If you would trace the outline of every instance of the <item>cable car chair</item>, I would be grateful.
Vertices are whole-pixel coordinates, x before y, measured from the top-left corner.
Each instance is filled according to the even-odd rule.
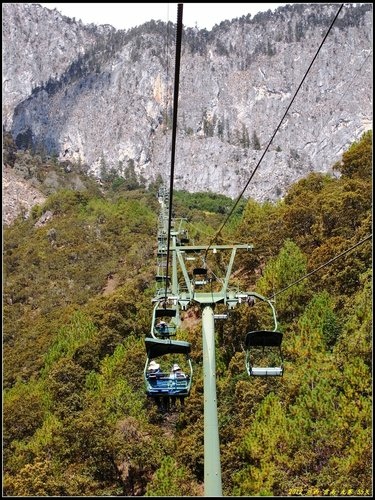
[[[283,336],[283,334],[277,330],[277,322],[275,310],[273,304],[267,299],[259,295],[254,293],[255,296],[269,304],[272,309],[274,324],[274,330],[261,330],[248,332],[245,338],[246,354],[246,370],[250,376],[282,376],[284,371],[283,366],[283,357],[281,347]],[[260,349],[263,355],[266,348],[268,352],[272,349],[272,353],[276,355],[278,359],[278,363],[277,366],[255,366],[255,354],[259,355]]]
[[[193,271],[193,282],[195,286],[199,286],[206,285],[208,281],[207,280],[207,269],[203,267],[199,267],[201,268],[194,268]]]
[[[157,339],[149,337],[145,339],[147,357],[144,369],[144,379],[146,392],[148,396],[157,398],[161,396],[180,396],[184,397],[189,395],[192,382],[193,370],[190,357],[191,345],[189,342],[163,339]],[[190,369],[190,373],[180,377],[171,378],[169,373],[160,372],[154,373],[148,373],[148,368],[150,361],[168,354],[184,354]]]
[[[167,306],[165,298],[161,299],[157,299],[157,302],[153,310],[152,322],[151,327],[151,336],[156,339],[168,339],[172,336],[175,336],[177,328],[179,322],[178,305]]]

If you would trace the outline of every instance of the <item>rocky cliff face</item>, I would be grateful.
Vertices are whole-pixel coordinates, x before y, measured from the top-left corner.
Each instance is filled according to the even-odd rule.
[[[172,23],[152,22],[128,31],[117,31],[110,27],[84,26],[38,5],[6,4],[3,8],[4,84],[4,126],[10,129],[19,147],[40,148],[69,160],[88,165],[90,171],[98,177],[113,168],[122,176],[129,167],[149,182],[159,175],[169,182],[172,106],[175,48],[174,44],[175,32]],[[269,12],[222,23],[211,31],[191,29],[183,30],[174,187],[191,191],[215,191],[235,198],[245,187],[303,78],[339,8],[338,4],[293,4]],[[300,90],[245,193],[259,200],[274,200],[282,196],[289,185],[311,171],[327,172],[348,146],[372,126],[372,4],[345,4]]]
[[[24,217],[28,217],[33,206],[35,205],[44,203],[46,197],[27,180],[13,169],[5,166],[2,171],[2,196],[3,202],[2,221],[4,225],[11,224],[21,213]]]
[[[11,127],[13,114],[15,106],[30,96],[33,89],[46,82],[51,78],[56,79],[70,66],[73,61],[90,49],[98,38],[106,36],[115,29],[109,26],[85,25],[60,14],[56,9],[52,10],[44,8],[37,4],[2,3],[3,29],[2,39],[3,43],[3,124],[7,130]]]

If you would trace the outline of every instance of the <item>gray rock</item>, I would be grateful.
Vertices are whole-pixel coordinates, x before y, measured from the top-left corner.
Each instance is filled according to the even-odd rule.
[[[241,193],[261,201],[280,199],[291,184],[311,171],[328,172],[346,149],[372,126],[372,4],[345,4],[289,111],[276,134],[276,130],[339,8],[339,4],[289,4],[274,11],[224,22],[209,31],[188,28],[184,30],[181,63],[175,167],[175,188],[191,191],[214,191],[235,198]],[[3,9],[3,31],[5,87],[4,102],[5,129],[10,127],[17,142],[32,141],[33,145],[42,144],[49,154],[58,154],[59,159],[88,165],[88,172],[99,178],[113,169],[122,177],[130,166],[150,184],[160,174],[169,185],[171,158],[171,127],[175,47],[171,35],[167,46],[167,28],[163,22],[149,23],[127,32],[119,32],[109,27],[97,28],[68,20],[56,12],[31,4],[4,4]]]

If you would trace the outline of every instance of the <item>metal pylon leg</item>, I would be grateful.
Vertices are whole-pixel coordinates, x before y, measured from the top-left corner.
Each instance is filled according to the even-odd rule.
[[[222,487],[220,455],[217,407],[216,384],[215,340],[214,333],[214,312],[211,306],[208,305],[203,308],[202,319],[203,349],[204,390],[204,482],[204,496],[222,496]]]

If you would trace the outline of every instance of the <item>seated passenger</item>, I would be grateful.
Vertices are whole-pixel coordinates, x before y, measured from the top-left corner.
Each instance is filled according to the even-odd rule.
[[[168,331],[168,326],[166,322],[162,321],[160,321],[156,326],[156,328],[159,332],[161,334],[167,334],[169,330]]]
[[[153,360],[149,363],[148,370],[147,368],[148,375],[154,374],[161,373],[160,365],[154,360]]]
[[[170,378],[186,378],[186,376],[184,372],[182,370],[180,366],[176,363],[172,366],[170,374]]]
[[[172,379],[185,379],[187,378],[185,374],[177,363],[176,363],[172,366],[169,378]],[[174,409],[176,408],[176,401],[177,397],[175,396],[171,396],[171,408]],[[179,396],[180,404],[183,409],[184,406],[184,397],[186,396]]]

